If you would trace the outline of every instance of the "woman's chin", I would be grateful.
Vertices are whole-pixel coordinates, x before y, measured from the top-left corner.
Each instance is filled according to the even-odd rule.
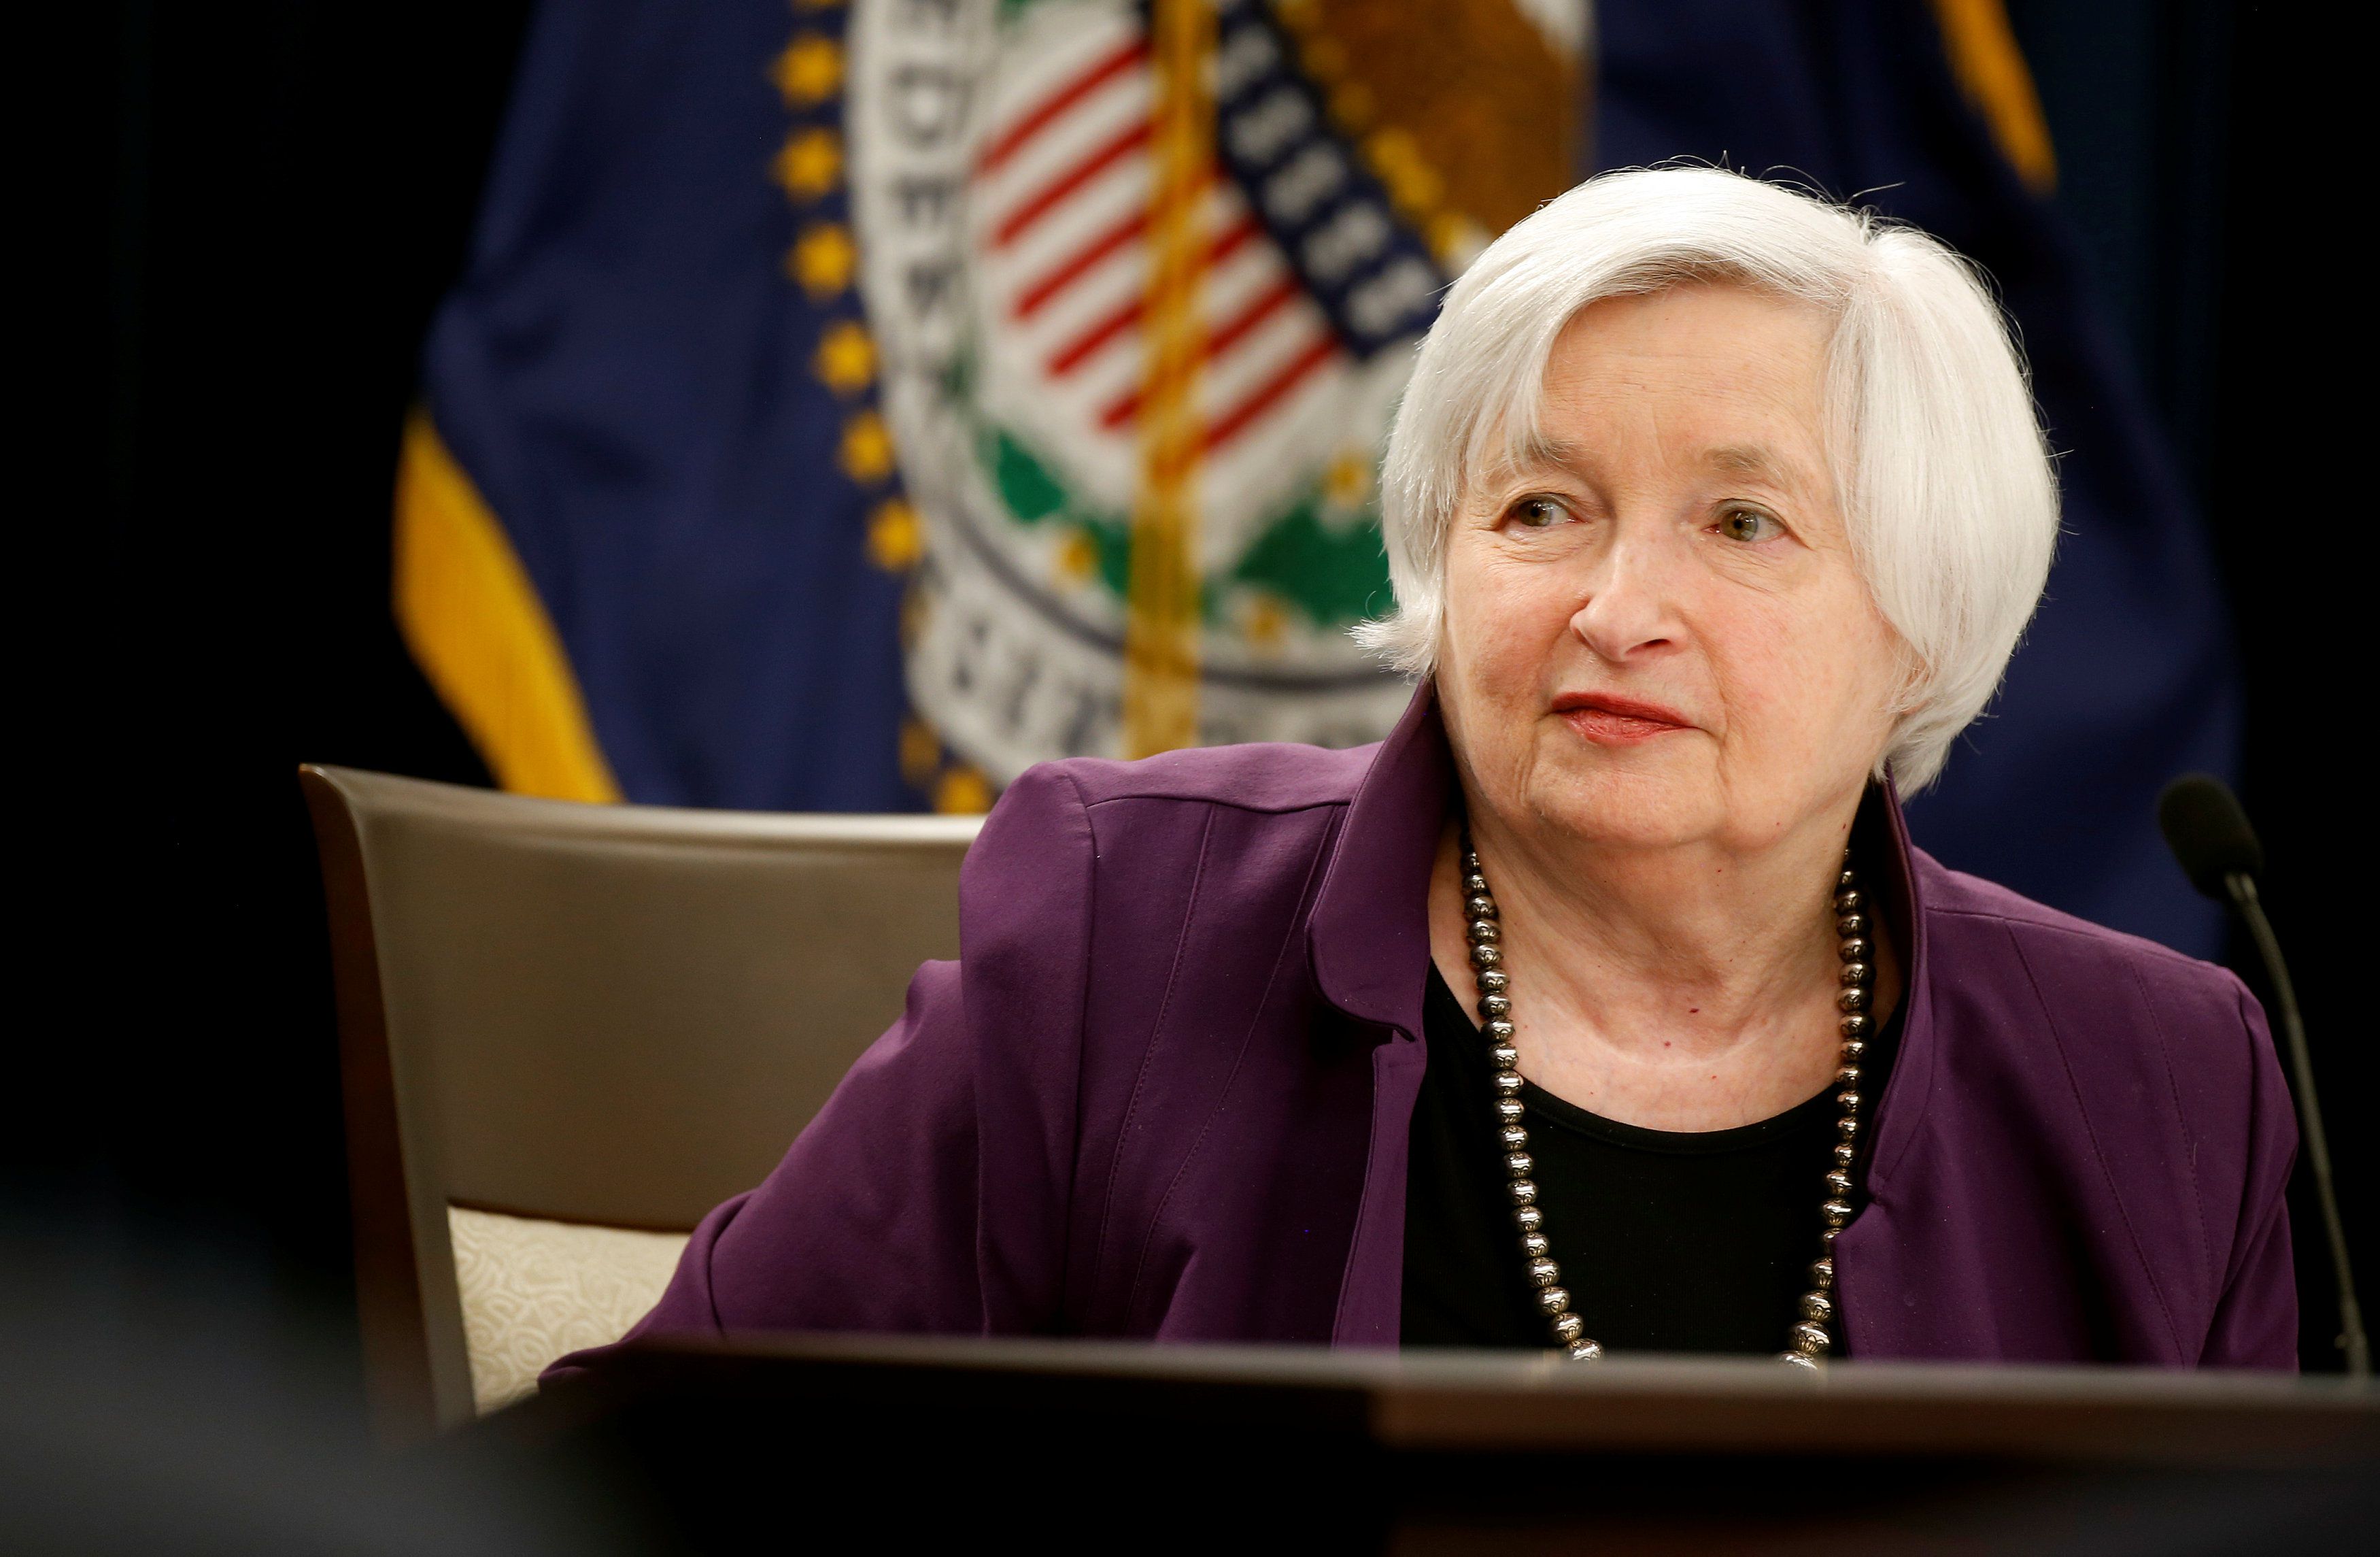
[[[1597,761],[1591,759],[1564,764],[1554,783],[1536,785],[1531,809],[1536,816],[1579,842],[1601,846],[1640,848],[1681,845],[1708,837],[1725,828],[1728,813],[1714,778],[1701,764],[1687,762]],[[1642,756],[1641,747],[1628,755]]]

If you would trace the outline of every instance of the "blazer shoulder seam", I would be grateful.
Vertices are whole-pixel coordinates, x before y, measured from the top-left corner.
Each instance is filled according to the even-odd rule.
[[[2219,967],[2146,939],[2095,925],[2061,923],[2056,920],[1972,907],[1928,906],[1928,917],[1966,919],[2002,926],[2013,931],[2036,931],[2105,944],[2139,955],[2143,959],[2219,972]]]
[[[1293,815],[1307,811],[1348,807],[1352,802],[1352,796],[1276,804],[1266,804],[1220,796],[1188,795],[1152,790],[1104,795],[1096,799],[1082,800],[1086,811],[1109,805],[1133,801],[1161,801],[1234,810],[1261,815]]]

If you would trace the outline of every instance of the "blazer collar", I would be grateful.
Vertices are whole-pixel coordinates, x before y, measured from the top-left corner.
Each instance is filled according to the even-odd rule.
[[[1871,788],[1868,803],[1879,813],[1867,869],[1880,873],[1888,927],[1898,932],[1902,965],[1902,1024],[1898,1052],[1874,1116],[1876,1137],[1868,1165],[1867,1190],[1873,1197],[1919,1133],[1919,1120],[1930,1093],[1937,1050],[1925,881],[1896,787],[1888,777]]]
[[[1429,956],[1427,902],[1431,870],[1452,786],[1449,748],[1432,682],[1424,679],[1394,729],[1381,744],[1353,799],[1308,923],[1309,957],[1318,988],[1327,1001],[1351,1016],[1419,1038]]]

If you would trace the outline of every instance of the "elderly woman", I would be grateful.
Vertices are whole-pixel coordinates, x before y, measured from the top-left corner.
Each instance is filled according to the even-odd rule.
[[[1465,272],[1425,345],[1386,456],[1384,517],[1398,610],[1367,631],[1420,685],[1388,740],[1356,751],[1261,745],[1038,767],[1006,791],[965,868],[962,961],[922,967],[902,1019],[860,1062],[766,1183],[710,1216],[642,1332],[791,1328],[1560,1349],[1581,1360],[1624,1350],[2292,1368],[2297,1316],[2284,1197],[2295,1131],[2259,1009],[2229,974],[1949,870],[1910,845],[1897,796],[1925,785],[1990,697],[2045,584],[2058,518],[2054,484],[2020,361],[1978,278],[1928,237],[1726,172],[1663,170],[1595,179],[1512,229]]]

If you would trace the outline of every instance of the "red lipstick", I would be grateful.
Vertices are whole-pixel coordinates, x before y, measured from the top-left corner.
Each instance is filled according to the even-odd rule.
[[[1552,708],[1584,739],[1598,745],[1633,745],[1694,727],[1682,714],[1657,704],[1602,693],[1571,693],[1557,698]]]

